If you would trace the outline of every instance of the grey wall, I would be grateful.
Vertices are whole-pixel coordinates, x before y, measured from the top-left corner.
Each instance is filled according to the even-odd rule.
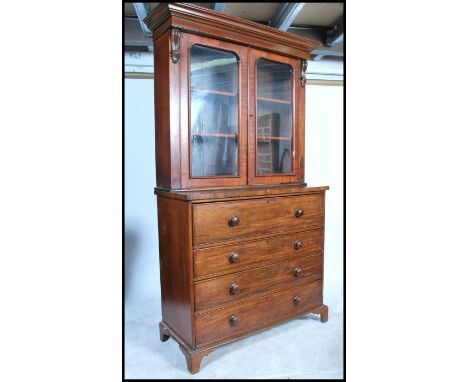
[[[156,199],[153,190],[156,184],[155,165],[155,136],[153,80],[145,79],[125,79],[125,86],[125,227],[125,298],[143,298],[156,296],[159,292],[159,276]]]

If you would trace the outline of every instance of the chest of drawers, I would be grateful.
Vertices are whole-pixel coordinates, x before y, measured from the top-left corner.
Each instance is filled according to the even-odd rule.
[[[323,303],[323,260],[325,191],[328,187],[313,188],[297,187],[287,187],[246,189],[222,191],[193,191],[181,192],[157,190],[158,202],[159,237],[162,307],[162,320],[160,324],[160,337],[163,342],[170,337],[177,341],[186,358],[188,370],[193,373],[198,372],[202,358],[219,346],[293,318],[312,312],[321,315],[322,322],[327,321],[328,309]]]

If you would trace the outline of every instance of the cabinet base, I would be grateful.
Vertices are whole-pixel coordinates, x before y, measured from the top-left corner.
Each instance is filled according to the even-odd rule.
[[[312,313],[319,315],[320,315],[320,319],[323,323],[328,321],[328,306],[326,305],[321,305],[321,306],[313,310]]]
[[[179,343],[179,347],[183,353],[186,359],[187,368],[190,373],[194,374],[199,372],[202,359],[214,350],[214,348],[210,349],[202,350],[192,350],[185,347]]]
[[[281,320],[274,324],[256,331],[247,333],[235,338],[212,345],[206,348],[196,349],[192,349],[188,346],[162,321],[159,323],[160,339],[163,343],[171,337],[177,342],[186,359],[187,368],[190,373],[194,374],[199,372],[201,363],[204,357],[205,357],[218,347],[250,335],[267,329],[276,324],[294,319],[294,317],[285,320]],[[328,305],[322,305],[309,312],[320,315],[320,320],[324,323],[328,321]]]
[[[170,332],[167,326],[162,322],[160,322],[159,325],[160,336],[160,340],[163,342],[167,341],[170,337]]]

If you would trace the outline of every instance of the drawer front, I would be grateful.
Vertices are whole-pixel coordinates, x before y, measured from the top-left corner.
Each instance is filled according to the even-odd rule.
[[[322,285],[320,280],[316,282],[285,290],[280,292],[267,295],[257,299],[232,305],[226,308],[195,316],[196,341],[197,345],[204,344],[232,337],[261,328],[269,324],[289,317],[298,316],[310,311],[322,304]]]
[[[290,261],[219,277],[204,281],[195,282],[195,310],[197,311],[222,304],[234,301],[257,294],[310,282],[317,280],[322,278],[322,255],[314,255]]]
[[[218,242],[237,238],[288,232],[303,231],[323,227],[324,221],[324,193],[306,195],[268,198],[222,202],[193,204],[193,239],[195,245]]]
[[[321,253],[323,250],[323,229],[294,233],[277,237],[212,248],[201,249],[194,251],[194,274],[195,278],[202,277],[213,274],[225,274],[239,271],[248,268],[265,265],[271,263],[295,259],[299,257]]]

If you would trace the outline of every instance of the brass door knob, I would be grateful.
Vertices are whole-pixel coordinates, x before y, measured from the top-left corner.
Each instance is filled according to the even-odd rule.
[[[233,227],[234,226],[238,225],[239,223],[239,218],[236,216],[232,216],[234,217],[230,217],[228,222],[229,226]]]
[[[298,305],[300,304],[302,300],[301,297],[297,296],[295,296],[293,300],[294,305]]]
[[[296,250],[301,248],[302,246],[302,242],[298,240],[298,241],[295,242],[294,247]]]
[[[229,290],[231,294],[238,294],[240,292],[240,288],[237,284],[233,284],[231,285]]]
[[[229,320],[230,325],[233,326],[237,325],[239,320],[238,321],[238,317],[236,315],[232,315],[230,319]]]
[[[298,209],[297,211],[296,209],[295,215],[297,218],[303,216],[304,212],[302,209]]]
[[[237,253],[231,253],[229,256],[229,261],[231,264],[236,263],[238,263],[240,259],[240,255]]]
[[[297,266],[294,270],[294,274],[297,278],[302,272],[302,270],[298,267]]]

